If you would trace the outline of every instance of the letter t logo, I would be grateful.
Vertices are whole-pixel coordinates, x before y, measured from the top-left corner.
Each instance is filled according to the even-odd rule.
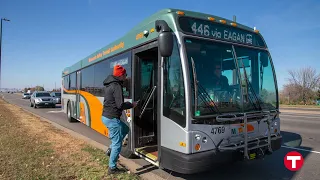
[[[296,162],[297,160],[301,160],[301,157],[299,156],[287,156],[287,160],[291,160],[292,162],[292,168],[296,168]]]
[[[303,157],[302,156],[299,152],[294,151],[290,151],[292,152],[287,153],[285,157],[284,158],[284,163],[286,168],[291,171],[297,171],[302,168],[304,161]]]

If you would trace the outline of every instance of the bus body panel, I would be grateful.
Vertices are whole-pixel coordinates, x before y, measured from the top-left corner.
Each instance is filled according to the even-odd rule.
[[[189,138],[188,137],[189,133],[183,128],[174,122],[170,119],[166,117],[162,116],[161,119],[161,145],[162,147],[169,148],[175,151],[183,153],[189,153],[190,145],[190,143],[188,141]]]
[[[109,137],[108,130],[108,129],[103,123],[101,118],[103,105],[104,97],[98,97],[87,92],[83,91],[79,91],[80,97],[80,118],[78,119],[77,120],[93,129],[94,130],[107,137]],[[71,106],[72,117],[76,119],[76,113],[75,115],[76,110],[77,110],[75,105],[76,103],[76,95],[74,94],[68,94],[64,93],[63,101],[65,105],[63,109],[64,112],[67,113],[67,103],[69,102]],[[130,122],[130,119],[128,121],[128,116],[132,115],[130,110],[127,111],[124,111],[121,117],[121,120],[125,121]],[[131,102],[131,99],[126,99],[123,101],[127,101]],[[131,123],[129,123],[130,128],[132,126]]]
[[[81,122],[86,125],[90,127],[91,121],[89,114],[90,110],[89,112],[88,104],[86,100],[83,96],[80,96],[80,122]]]

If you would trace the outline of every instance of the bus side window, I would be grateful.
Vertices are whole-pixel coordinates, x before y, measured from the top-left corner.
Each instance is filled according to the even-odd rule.
[[[64,88],[67,90],[69,90],[70,85],[69,82],[69,75],[67,75],[64,77],[63,84]]]
[[[180,58],[179,51],[176,40],[174,42],[174,48],[171,57],[165,59],[164,62],[164,81],[163,112],[164,110],[163,115],[169,118],[181,126],[184,127],[186,126],[185,113],[185,109],[184,82],[183,77],[181,60]]]

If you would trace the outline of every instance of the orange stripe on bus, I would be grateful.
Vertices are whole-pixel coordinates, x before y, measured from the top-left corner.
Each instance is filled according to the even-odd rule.
[[[101,120],[102,114],[103,106],[102,104],[97,97],[87,92],[79,90],[78,92],[85,98],[88,103],[89,109],[90,115],[89,113],[91,124],[91,128],[105,136],[109,137],[108,129],[102,122],[102,118]],[[67,90],[64,88],[62,89],[68,93],[76,93],[76,90]]]
[[[104,124],[102,122],[102,118],[101,120],[102,114],[103,106],[102,104],[97,97],[89,93],[84,91],[80,91],[80,93],[87,101],[89,105],[90,111],[91,128],[108,137],[109,136],[108,131],[108,130]]]
[[[83,102],[80,102],[80,121],[85,124],[86,124],[86,119],[85,110],[85,106]]]

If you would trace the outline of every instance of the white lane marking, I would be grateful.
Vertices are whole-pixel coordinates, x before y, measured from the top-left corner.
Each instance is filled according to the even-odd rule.
[[[64,111],[62,110],[58,111],[49,111],[46,113],[60,113]]]
[[[298,148],[286,146],[280,146],[284,148],[285,148],[298,150],[303,151],[315,153],[320,154],[320,152],[319,151],[315,151],[309,150]]]

